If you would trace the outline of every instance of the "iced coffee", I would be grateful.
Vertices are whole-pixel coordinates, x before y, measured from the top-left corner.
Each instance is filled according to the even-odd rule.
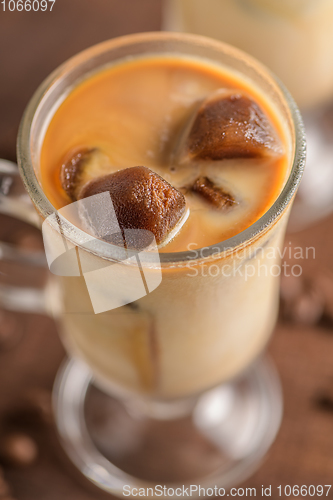
[[[333,56],[333,3],[328,0],[185,0],[166,0],[165,28],[209,36],[231,44],[251,54],[267,65],[285,84],[301,107],[313,106],[326,101],[333,96],[333,68],[331,63]]]
[[[230,68],[190,56],[162,54],[132,57],[104,67],[78,82],[64,98],[51,117],[44,136],[40,155],[42,187],[56,210],[104,192],[110,195],[122,234],[129,229],[140,229],[153,233],[161,257],[190,251],[193,257],[171,265],[162,259],[162,282],[157,289],[138,300],[108,312],[94,314],[83,276],[62,278],[62,310],[60,322],[64,340],[70,351],[89,365],[98,383],[113,394],[142,395],[160,400],[193,395],[233,378],[247,368],[261,352],[271,334],[277,315],[279,254],[276,250],[281,246],[287,217],[286,211],[256,237],[237,247],[221,252],[219,245],[253,226],[270,208],[278,198],[290,173],[293,152],[292,137],[275,102],[246,77]],[[100,287],[107,293],[107,284],[101,279]]]

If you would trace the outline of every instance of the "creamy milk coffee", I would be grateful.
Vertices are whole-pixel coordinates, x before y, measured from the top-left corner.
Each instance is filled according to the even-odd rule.
[[[83,277],[62,278],[62,305],[61,326],[64,340],[70,351],[81,358],[91,367],[97,382],[112,393],[142,395],[160,400],[192,395],[228,380],[240,373],[260,354],[270,335],[277,315],[279,255],[271,250],[281,247],[287,217],[286,212],[268,229],[239,249],[220,253],[218,247],[212,257],[206,259],[205,249],[233,237],[252,225],[272,206],[283,188],[291,168],[292,140],[275,104],[243,75],[205,60],[167,54],[126,59],[88,76],[70,91],[53,115],[46,131],[41,151],[41,172],[44,191],[56,209],[102,192],[109,192],[122,230],[130,228],[146,229],[154,234],[160,254],[191,251],[196,261],[162,265],[162,283],[156,290],[131,304],[100,314],[94,314]]]

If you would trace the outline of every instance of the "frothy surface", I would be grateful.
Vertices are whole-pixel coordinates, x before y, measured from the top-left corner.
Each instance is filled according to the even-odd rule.
[[[129,167],[143,165],[156,172],[171,184],[185,193],[190,212],[188,219],[177,236],[160,251],[180,251],[211,245],[231,237],[245,229],[261,217],[274,202],[281,190],[286,178],[289,162],[287,153],[254,159],[229,159],[221,161],[193,161],[184,165],[178,162],[176,153],[182,133],[203,99],[218,89],[232,89],[246,92],[255,100],[269,119],[286,151],[287,147],[282,126],[269,103],[245,80],[221,67],[213,66],[207,62],[177,57],[162,56],[136,59],[117,64],[90,77],[75,88],[64,101],[54,115],[46,132],[41,153],[42,184],[50,201],[58,209],[69,203],[70,199],[61,186],[60,171],[64,159],[69,152],[78,148],[100,148],[110,159],[110,172]],[[206,200],[185,188],[201,177],[207,177],[232,195],[237,203],[226,210],[219,210],[209,205]]]

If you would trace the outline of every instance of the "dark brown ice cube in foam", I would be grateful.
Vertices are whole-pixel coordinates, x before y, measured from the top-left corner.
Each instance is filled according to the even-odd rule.
[[[154,172],[144,166],[139,166],[124,169],[108,175],[94,179],[85,185],[81,191],[79,197],[81,199],[108,191],[111,197],[119,225],[121,230],[138,229],[149,231],[154,235],[158,246],[162,243],[183,217],[186,209],[186,203],[184,195]]]
[[[205,200],[212,207],[220,210],[225,209],[238,204],[235,200],[233,196],[222,188],[216,185],[207,177],[202,176],[197,178],[193,184],[188,188],[194,193],[195,193]]]
[[[102,152],[99,148],[80,148],[69,153],[65,159],[61,167],[60,178],[62,186],[65,191],[71,200],[74,201],[78,199],[80,191],[87,182],[96,177],[104,175],[111,170],[109,159],[106,154]]]
[[[185,162],[191,160],[206,160],[215,161],[227,159],[248,158],[259,158],[274,154],[281,154],[282,150],[280,142],[276,132],[268,117],[257,103],[250,97],[243,92],[220,89],[204,100],[197,111],[189,126],[189,132],[182,144],[180,154],[180,161]]]

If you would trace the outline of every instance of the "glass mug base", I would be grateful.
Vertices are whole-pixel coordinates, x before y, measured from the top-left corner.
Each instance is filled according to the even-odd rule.
[[[120,497],[139,494],[139,488],[144,488],[147,496],[159,496],[164,498],[184,496],[184,489],[191,493],[192,498],[212,495],[211,488],[230,488],[244,480],[255,471],[274,440],[280,425],[282,413],[282,395],[279,380],[273,365],[268,359],[262,358],[238,379],[208,391],[197,398],[190,414],[177,418],[162,420],[143,413],[141,407],[136,409],[132,402],[130,407],[99,391],[93,384],[92,374],[84,363],[72,359],[65,362],[58,373],[54,388],[54,408],[57,427],[65,450],[78,469],[92,482],[101,489]]]

